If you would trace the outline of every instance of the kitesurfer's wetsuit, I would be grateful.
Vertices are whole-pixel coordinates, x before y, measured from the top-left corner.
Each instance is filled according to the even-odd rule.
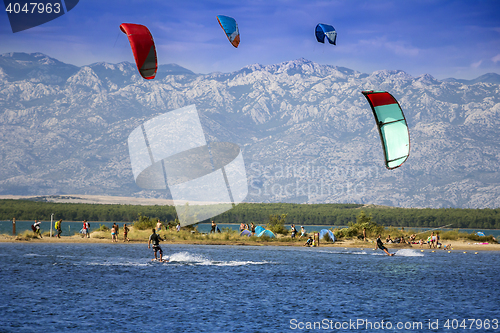
[[[161,239],[159,235],[155,233],[153,233],[150,237],[150,241],[151,241],[154,252],[157,253],[159,250],[161,257],[163,254],[163,252],[159,244],[159,242]]]
[[[387,251],[387,249],[383,244],[383,243],[380,238],[377,238],[377,244],[378,248],[384,251]]]

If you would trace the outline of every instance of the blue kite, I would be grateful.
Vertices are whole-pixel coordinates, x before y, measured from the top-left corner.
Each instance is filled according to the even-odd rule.
[[[315,31],[317,42],[324,43],[325,36],[326,37],[329,43],[335,45],[336,45],[337,32],[333,26],[326,24],[317,24]]]

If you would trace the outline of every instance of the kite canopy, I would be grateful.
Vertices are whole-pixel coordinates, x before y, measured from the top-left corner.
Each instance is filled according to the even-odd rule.
[[[387,169],[393,169],[399,167],[406,161],[409,156],[410,146],[409,132],[406,120],[399,104],[395,98],[389,93],[385,91],[362,91],[362,93],[367,99],[372,109],[378,128],[385,156],[385,161]]]
[[[157,58],[155,46],[153,38],[148,28],[142,25],[127,23],[120,24],[120,30],[127,35],[133,52],[137,67],[142,77],[146,79],[154,79],[157,71]]]
[[[233,18],[227,16],[219,15],[217,19],[220,25],[225,32],[227,37],[232,45],[236,48],[237,48],[240,42],[240,36],[238,26],[236,22]]]
[[[329,43],[335,45],[336,45],[337,32],[336,31],[333,26],[326,24],[317,24],[315,31],[317,42],[324,43],[325,36],[326,37]]]

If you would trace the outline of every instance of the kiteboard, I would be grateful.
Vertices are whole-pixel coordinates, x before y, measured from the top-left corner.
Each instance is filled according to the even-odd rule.
[[[158,259],[151,259],[151,261],[156,262],[160,262],[165,263],[169,262],[169,260],[161,259],[162,260]]]

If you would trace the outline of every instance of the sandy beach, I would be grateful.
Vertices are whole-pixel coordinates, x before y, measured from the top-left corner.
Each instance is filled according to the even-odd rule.
[[[20,236],[13,236],[4,234],[0,235],[0,242],[5,243],[30,243],[34,244],[43,243],[58,243],[101,244],[133,244],[142,243],[147,244],[147,239],[143,238],[134,238],[132,235],[130,242],[123,242],[121,235],[118,242],[113,243],[110,237],[103,237],[102,232],[93,232],[90,238],[83,238],[79,235],[56,237],[31,238],[27,239],[15,239]],[[303,246],[305,239],[292,242],[290,241],[285,242],[277,240],[265,241],[255,241],[249,240],[244,237],[236,240],[210,239],[202,240],[182,239],[182,237],[176,237],[176,234],[171,234],[161,243],[165,245],[172,244],[214,245],[221,245],[262,246]],[[452,251],[462,251],[474,253],[480,251],[500,251],[500,244],[482,244],[467,240],[442,240],[443,245],[451,244]],[[349,239],[345,240],[340,240],[333,243],[320,242],[319,247],[329,247],[371,249],[375,249],[375,242],[371,241],[362,241],[355,239]],[[427,252],[438,251],[447,251],[442,249],[430,249],[425,243],[422,247],[416,244],[412,245],[404,244],[384,244],[389,250],[410,249]]]

